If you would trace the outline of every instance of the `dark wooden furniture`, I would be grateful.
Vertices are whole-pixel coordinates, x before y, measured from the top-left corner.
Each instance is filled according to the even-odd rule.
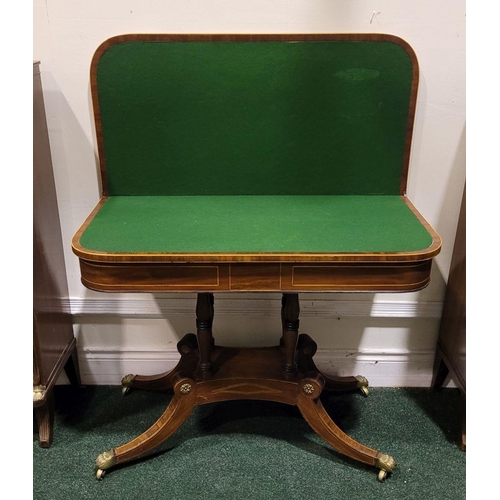
[[[422,289],[429,282],[432,259],[440,251],[441,239],[406,197],[406,184],[418,82],[418,64],[413,50],[402,39],[386,35],[122,35],[106,41],[97,50],[91,64],[91,84],[101,171],[102,198],[73,238],[73,250],[79,258],[83,285],[99,291],[197,291],[196,333],[186,335],[177,345],[182,358],[174,370],[154,376],[128,375],[122,381],[124,393],[133,388],[175,391],[172,401],[158,421],[138,437],[97,457],[97,478],[113,467],[145,455],[170,436],[184,421],[196,405],[235,399],[260,399],[296,405],[312,428],[340,453],[379,469],[380,480],[396,466],[394,458],[355,441],[333,422],[318,399],[323,390],[368,390],[365,377],[325,377],[312,361],[317,346],[308,335],[299,334],[299,291],[406,291]],[[282,291],[282,328],[273,347],[239,349],[215,345],[212,333],[215,291]]]
[[[51,445],[53,437],[54,407],[53,387],[64,367],[71,383],[80,384],[76,346],[71,315],[68,310],[68,291],[58,210],[47,127],[39,65],[36,61],[33,65],[33,246],[33,404],[38,425],[40,447],[47,447]]]
[[[449,374],[453,378],[461,392],[461,404],[462,424],[460,446],[465,452],[466,446],[466,191],[464,186],[462,202],[456,234],[441,321],[436,353],[432,386],[437,389],[441,389]]]

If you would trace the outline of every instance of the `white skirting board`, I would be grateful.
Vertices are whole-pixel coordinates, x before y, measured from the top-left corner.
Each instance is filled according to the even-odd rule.
[[[431,387],[437,330],[442,306],[441,302],[359,300],[349,295],[342,295],[342,300],[330,300],[323,295],[308,295],[301,299],[301,324],[307,329],[299,331],[309,333],[318,343],[319,348],[314,358],[318,368],[326,374],[345,376],[364,375],[372,387]],[[131,374],[151,375],[170,371],[180,358],[174,344],[185,332],[193,331],[196,294],[178,294],[151,296],[130,295],[75,298],[70,299],[68,306],[75,320],[81,378],[83,385],[120,385],[124,375]],[[216,318],[219,329],[216,336],[222,346],[233,340],[227,333],[235,325],[239,326],[244,341],[253,340],[253,346],[275,345],[279,334],[281,295],[244,294],[240,296],[219,294],[216,305]],[[400,334],[392,333],[391,327],[396,322],[397,326],[414,325],[414,331],[410,330],[405,341]],[[170,319],[169,326],[174,328],[175,334],[170,333],[169,342],[161,341],[166,318]],[[330,342],[329,326],[345,325],[345,334],[340,327],[335,342]],[[259,337],[252,332],[253,325],[263,325],[263,334]],[[362,325],[371,325],[377,328],[362,332]],[[58,383],[68,383],[64,373]],[[446,387],[455,387],[454,382],[449,380]],[[144,339],[143,345],[136,343],[138,338]]]
[[[314,360],[319,370],[325,374],[345,376],[356,375],[363,375],[368,379],[370,387],[430,387],[432,376],[432,369],[434,358],[434,352],[413,352],[409,353],[393,352],[356,352],[341,350],[322,350],[315,353]],[[104,349],[86,350],[78,349],[82,385],[120,385],[122,377],[128,374],[150,375],[162,373],[174,368],[180,356],[176,350],[153,351],[147,350],[122,350]],[[450,380],[446,387],[455,387],[454,383]],[[59,383],[68,383],[63,375]]]
[[[443,302],[387,300],[381,301],[353,299],[346,298],[357,294],[342,293],[342,300],[327,300],[324,294],[317,298],[311,297],[312,293],[300,295],[300,317],[339,317],[420,318],[440,318]],[[191,315],[195,312],[196,294],[167,294],[154,296],[135,294],[131,297],[122,297],[116,298],[103,293],[101,297],[72,297],[65,306],[74,316],[99,315],[110,315],[120,317],[138,317],[155,318],[183,315]],[[263,294],[256,293],[238,294],[237,298],[228,294],[219,294],[216,299],[216,315],[233,316],[280,316],[281,294],[271,293],[272,297],[263,298]]]

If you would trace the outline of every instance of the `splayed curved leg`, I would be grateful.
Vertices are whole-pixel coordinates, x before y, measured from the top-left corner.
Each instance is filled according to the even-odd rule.
[[[153,450],[167,439],[181,426],[191,413],[196,404],[196,385],[195,381],[188,377],[177,374],[173,382],[174,390],[174,395],[169,405],[157,421],[148,429],[143,433],[129,442],[99,455],[96,460],[97,478],[102,480],[106,471],[114,466],[128,462],[138,458]]]
[[[325,390],[335,392],[343,392],[359,390],[364,396],[368,396],[368,380],[362,376],[345,376],[345,377],[326,375],[319,370],[313,360],[313,357],[317,350],[317,344],[309,335],[300,333],[297,346],[297,364],[300,371],[304,373],[309,372],[317,372],[322,374],[325,380]]]
[[[172,389],[172,381],[176,374],[183,372],[188,373],[193,373],[196,368],[198,362],[197,343],[197,339],[195,334],[187,334],[177,343],[177,349],[181,357],[176,367],[169,371],[159,374],[149,376],[129,374],[123,377],[122,382],[122,392],[125,396],[133,388],[142,390],[159,391],[166,391]]]
[[[320,400],[316,399],[300,394],[297,401],[297,405],[302,415],[314,431],[336,450],[353,459],[375,467],[379,469],[379,480],[385,479],[386,475],[394,469],[396,465],[394,458],[370,448],[356,441],[341,430],[333,421],[324,408]]]

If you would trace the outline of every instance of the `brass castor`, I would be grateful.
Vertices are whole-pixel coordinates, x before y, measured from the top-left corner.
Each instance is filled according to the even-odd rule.
[[[135,375],[131,374],[124,376],[121,383],[122,383],[122,394],[123,396],[127,395],[130,391],[132,386],[132,383],[135,377]]]
[[[367,397],[369,395],[368,384],[369,386],[368,381],[365,377],[359,375],[355,377],[357,380],[357,386],[360,390],[363,396]]]
[[[116,459],[114,454],[114,450],[109,450],[99,455],[96,460],[96,476],[97,480],[101,480],[104,478],[107,469],[115,465]]]
[[[360,386],[360,390],[363,396],[366,397],[369,395],[369,391],[367,387],[366,386],[362,386],[361,388]]]
[[[376,464],[380,469],[378,475],[378,481],[383,482],[386,478],[389,472],[392,472],[396,466],[396,462],[394,458],[388,455],[380,453]]]

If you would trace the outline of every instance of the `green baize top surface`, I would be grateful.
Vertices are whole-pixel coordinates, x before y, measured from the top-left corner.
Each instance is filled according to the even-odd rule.
[[[114,196],[107,199],[81,237],[80,242],[85,249],[100,252],[138,253],[149,252],[159,253],[248,252],[285,252],[406,252],[424,250],[432,244],[432,237],[399,196],[305,196]]]
[[[110,45],[99,57],[96,78],[102,144],[101,159],[104,163],[107,200],[83,234],[79,244],[90,250],[106,252],[170,253],[237,252],[249,253],[326,252],[409,252],[428,248],[433,239],[399,196],[404,174],[413,72],[412,58],[399,44],[388,41],[231,41],[125,41]]]

